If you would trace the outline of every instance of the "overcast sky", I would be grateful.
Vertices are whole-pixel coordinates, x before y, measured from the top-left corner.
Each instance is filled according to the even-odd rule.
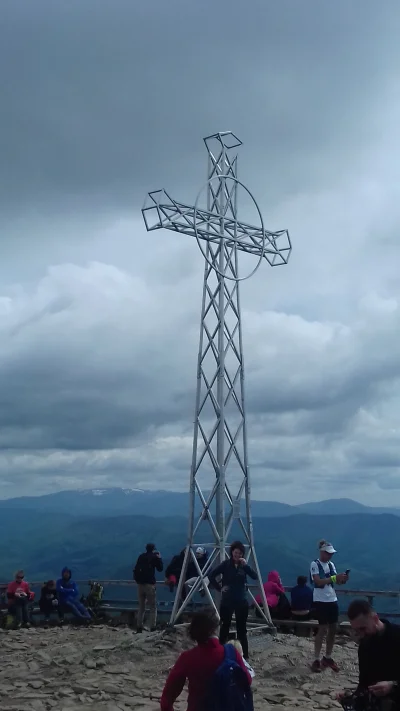
[[[400,282],[399,277],[400,165],[400,0],[275,0],[33,0],[2,0],[0,30],[0,498],[84,487],[124,486],[187,490],[190,460],[203,262],[194,239],[163,231],[146,233],[140,211],[146,191],[164,187],[179,200],[193,202],[207,175],[203,136],[230,129],[240,137],[239,176],[257,197],[267,229],[289,228],[294,250],[288,266],[273,270],[264,262],[254,278],[242,284],[243,329],[247,373],[249,449],[254,497],[292,502],[348,496],[369,504],[400,506]]]

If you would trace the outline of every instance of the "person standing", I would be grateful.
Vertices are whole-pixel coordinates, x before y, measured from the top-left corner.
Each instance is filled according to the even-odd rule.
[[[211,572],[209,576],[210,585],[222,593],[220,609],[220,641],[223,645],[228,639],[231,621],[234,613],[236,622],[237,636],[243,648],[243,656],[247,660],[249,656],[247,634],[247,620],[249,607],[247,597],[247,576],[255,580],[257,579],[257,574],[247,563],[244,557],[245,553],[244,545],[239,541],[234,541],[230,548],[230,558],[224,561]],[[221,575],[221,583],[215,580]]]
[[[313,598],[313,604],[319,625],[314,645],[315,657],[311,669],[318,673],[327,667],[336,672],[340,671],[332,656],[339,616],[339,608],[335,588],[336,584],[345,584],[349,578],[347,574],[338,574],[332,562],[332,558],[336,551],[332,544],[322,539],[319,543],[319,558],[311,563],[310,572],[310,578],[314,585]],[[326,639],[326,654],[320,659],[324,639]]]
[[[134,579],[138,587],[138,597],[139,605],[137,619],[137,633],[143,632],[143,625],[145,613],[146,603],[150,606],[150,627],[151,631],[155,631],[156,627],[157,614],[156,593],[156,584],[155,571],[162,572],[163,568],[163,562],[160,554],[153,543],[146,544],[146,551],[138,557],[133,573]]]
[[[162,711],[173,711],[175,702],[183,690],[186,681],[188,681],[188,692],[187,711],[200,711],[200,709],[208,709],[207,699],[214,675],[221,666],[225,658],[226,650],[220,643],[216,635],[219,623],[218,618],[213,610],[205,610],[193,615],[189,629],[189,636],[193,642],[197,643],[195,647],[182,653],[170,671],[162,693],[160,705]],[[239,652],[231,647],[232,655],[236,665],[240,666],[243,672],[243,677],[246,681],[249,689],[253,678],[247,669]],[[236,708],[244,708],[239,702]],[[228,708],[227,704],[224,708]]]

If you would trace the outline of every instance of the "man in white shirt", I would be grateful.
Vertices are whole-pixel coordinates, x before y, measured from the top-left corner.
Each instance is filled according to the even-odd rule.
[[[347,583],[348,574],[338,574],[334,565],[331,560],[336,551],[330,542],[323,540],[319,542],[319,558],[311,563],[310,572],[310,577],[314,585],[313,604],[319,625],[319,629],[315,638],[315,658],[311,668],[315,672],[321,672],[324,668],[329,668],[336,672],[340,671],[332,658],[332,653],[334,644],[339,613],[338,603],[334,585]],[[320,659],[323,642],[326,637],[326,654]]]

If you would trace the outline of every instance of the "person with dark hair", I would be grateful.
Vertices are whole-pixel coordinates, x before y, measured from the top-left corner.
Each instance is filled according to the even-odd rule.
[[[247,576],[255,580],[257,579],[257,573],[246,563],[244,545],[239,541],[234,541],[230,547],[230,558],[219,565],[209,574],[210,585],[222,593],[220,609],[220,641],[223,645],[228,639],[233,614],[235,614],[237,636],[242,645],[244,658],[248,660],[247,620],[249,607],[247,597]],[[221,582],[215,581],[221,575]]]
[[[53,613],[57,613],[60,620],[63,620],[63,614],[62,614],[57,595],[56,584],[55,580],[49,580],[41,587],[41,594],[39,602],[39,607],[41,612],[44,616],[46,625],[50,620],[50,618]]]
[[[156,590],[156,579],[155,575],[156,571],[162,572],[163,568],[163,562],[160,554],[153,543],[146,544],[146,551],[138,557],[133,573],[134,579],[138,587],[138,595],[139,607],[137,617],[137,633],[143,632],[143,625],[145,613],[146,601],[150,609],[150,628],[153,632],[156,628],[157,613]]]
[[[168,565],[165,571],[165,583],[169,588],[170,592],[172,593],[179,582],[181,574],[185,556],[185,548],[180,553],[174,556],[171,561]]]
[[[356,699],[361,697],[367,706],[368,697],[372,696],[380,699],[386,699],[393,704],[389,707],[393,711],[400,711],[400,627],[380,618],[367,600],[358,599],[353,601],[348,608],[348,616],[352,629],[359,641],[358,655],[359,663],[359,684],[352,697]],[[341,692],[338,697],[343,702],[348,696],[347,692]]]
[[[297,579],[297,585],[292,588],[291,593],[291,604],[292,618],[298,620],[310,620],[311,610],[313,606],[313,591],[307,584],[307,576],[299,576]]]
[[[313,603],[319,627],[314,643],[315,656],[311,668],[313,672],[320,672],[324,669],[330,668],[333,672],[338,672],[339,668],[332,658],[332,653],[334,645],[339,614],[339,608],[335,588],[336,584],[345,584],[349,578],[346,573],[338,574],[332,562],[332,558],[336,551],[332,544],[322,539],[319,543],[319,558],[311,563],[310,572],[310,579],[314,586],[313,597]],[[326,637],[326,653],[321,662],[320,657],[323,643]]]
[[[214,610],[206,610],[194,614],[189,629],[189,636],[197,645],[192,649],[181,654],[168,676],[161,698],[161,711],[173,711],[174,703],[181,693],[188,679],[188,700],[187,711],[201,711],[205,705],[209,687],[216,672],[223,662],[225,657],[225,647],[218,641],[217,633],[219,622]],[[247,670],[239,652],[235,650],[235,661],[245,672],[249,684],[251,684],[251,675]]]

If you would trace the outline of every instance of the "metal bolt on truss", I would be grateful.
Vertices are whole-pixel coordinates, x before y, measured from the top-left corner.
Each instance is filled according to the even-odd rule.
[[[240,535],[246,546],[246,558],[256,571],[263,608],[258,607],[265,625],[272,626],[255,549],[251,507],[251,496],[245,406],[243,350],[239,282],[255,274],[264,259],[272,266],[288,263],[292,245],[287,229],[271,233],[265,229],[260,210],[252,194],[237,178],[237,156],[235,151],[242,143],[231,131],[217,133],[204,139],[208,154],[208,178],[193,206],[176,201],[164,190],[149,192],[142,212],[146,228],[150,231],[164,228],[195,237],[205,261],[198,361],[193,447],[190,481],[189,531],[183,567],[171,616],[171,625],[176,622],[196,593],[202,590],[211,605],[216,607],[207,585],[207,575],[213,566],[225,560],[231,534]],[[259,226],[249,225],[237,218],[237,199],[239,186],[245,191],[246,203],[253,204]],[[255,255],[255,266],[244,276],[239,275],[238,252]],[[198,546],[212,546],[212,552],[203,570],[199,567],[195,553]],[[184,584],[189,562],[194,564],[198,575],[189,591]],[[200,205],[206,192],[206,208]]]

